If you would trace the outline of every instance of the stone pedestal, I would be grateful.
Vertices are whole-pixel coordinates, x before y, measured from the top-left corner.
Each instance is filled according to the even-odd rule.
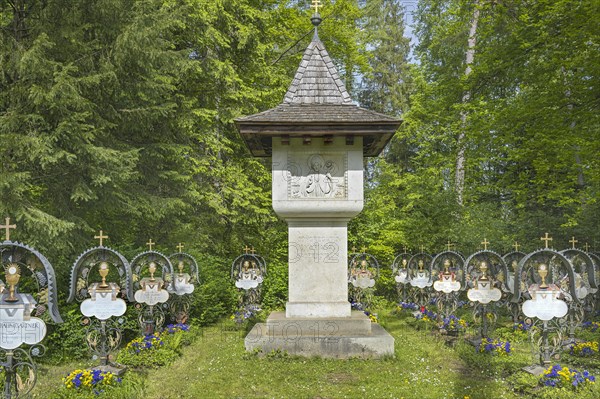
[[[258,350],[263,354],[267,354],[275,350],[280,350],[294,355],[344,359],[353,357],[366,358],[378,358],[384,356],[392,356],[394,352],[394,338],[379,325],[372,322],[363,312],[353,311],[349,317],[336,317],[320,318],[308,317],[288,317],[282,312],[272,312],[266,323],[256,324],[245,339],[245,346],[248,351]]]

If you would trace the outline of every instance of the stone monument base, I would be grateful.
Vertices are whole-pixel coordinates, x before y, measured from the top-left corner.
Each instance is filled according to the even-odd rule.
[[[338,358],[342,359],[355,357],[364,358],[377,358],[394,355],[394,338],[378,324],[372,322],[363,312],[353,311],[350,317],[328,318],[302,318],[298,317],[290,318],[285,316],[285,312],[272,312],[266,322],[256,324],[245,338],[245,346],[247,351],[259,350],[264,355],[276,350],[284,351],[291,355],[310,357],[315,356],[327,358]]]

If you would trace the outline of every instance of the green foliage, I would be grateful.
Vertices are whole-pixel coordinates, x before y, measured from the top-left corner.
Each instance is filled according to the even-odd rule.
[[[117,357],[117,362],[135,368],[155,368],[164,366],[170,364],[181,356],[181,347],[187,332],[180,331],[172,334],[166,332],[158,333],[150,337],[141,337],[129,342],[124,349],[120,351]]]
[[[268,269],[268,274],[263,284],[262,293],[262,306],[265,311],[276,310],[283,310],[287,301],[288,291],[288,267],[287,262],[275,261],[269,264]]]
[[[132,373],[128,373],[123,377],[120,383],[94,390],[86,389],[78,389],[62,387],[62,388],[51,393],[46,397],[50,399],[88,399],[95,398],[128,399],[140,397],[142,394],[144,383],[143,379],[139,376]]]

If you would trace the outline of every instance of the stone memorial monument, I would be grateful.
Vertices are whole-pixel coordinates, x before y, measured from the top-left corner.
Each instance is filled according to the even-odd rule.
[[[169,259],[163,254],[152,249],[155,244],[151,239],[147,243],[149,250],[136,255],[131,262],[133,287],[135,291],[134,296],[139,313],[138,320],[143,334],[147,336],[154,334],[156,330],[161,328],[165,320],[165,314],[161,306],[169,300],[169,290],[173,280],[173,268]],[[160,273],[160,278],[154,275]]]
[[[186,323],[189,316],[189,311],[191,304],[191,295],[195,289],[195,284],[199,284],[199,270],[198,265],[194,257],[189,254],[182,252],[183,246],[180,242],[177,247],[178,252],[173,254],[168,257],[172,264],[176,266],[171,284],[167,288],[170,294],[169,305],[170,312],[174,318],[176,323]]]
[[[265,324],[257,324],[245,339],[246,350],[260,348],[264,353],[277,349],[300,355],[329,357],[376,356],[393,354],[393,338],[378,325],[373,325],[363,312],[352,312],[348,301],[347,256],[347,223],[363,209],[363,160],[365,156],[377,156],[391,138],[401,122],[396,119],[361,108],[354,104],[317,32],[321,20],[318,10],[318,1],[314,1],[315,12],[311,19],[315,29],[313,38],[306,50],[296,74],[281,104],[273,109],[235,120],[241,135],[254,156],[272,157],[272,197],[274,211],[288,223],[289,300],[285,312],[273,312]]]
[[[48,260],[40,253],[27,245],[10,240],[10,230],[17,227],[10,224],[10,218],[5,218],[5,224],[0,226],[5,232],[5,238],[0,245],[0,371],[3,376],[1,396],[8,399],[28,396],[37,381],[37,368],[32,358],[43,355],[45,348],[40,344],[47,332],[46,323],[40,318],[43,314],[56,323],[63,323],[57,305],[57,289],[54,271]],[[25,290],[35,288],[35,292],[31,293],[21,292],[21,287]],[[28,344],[27,348],[21,347]]]
[[[131,269],[129,263],[123,255],[116,251],[103,245],[107,237],[101,229],[99,235],[94,238],[99,240],[99,246],[87,250],[80,255],[73,265],[71,275],[70,295],[67,301],[71,302],[76,301],[81,302],[80,309],[84,316],[83,323],[86,328],[86,342],[94,357],[100,359],[100,366],[94,368],[103,371],[108,371],[118,375],[125,371],[124,367],[111,362],[110,354],[119,347],[122,336],[121,327],[125,320],[123,316],[127,309],[126,301],[133,301],[132,280]]]

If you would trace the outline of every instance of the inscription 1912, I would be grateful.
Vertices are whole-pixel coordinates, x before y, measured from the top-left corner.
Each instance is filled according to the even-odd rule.
[[[334,242],[327,242],[315,241],[311,243],[303,243],[303,244],[292,242],[289,243],[289,262],[294,263],[302,261],[307,261],[313,263],[336,263],[340,262],[340,249],[338,244]]]

